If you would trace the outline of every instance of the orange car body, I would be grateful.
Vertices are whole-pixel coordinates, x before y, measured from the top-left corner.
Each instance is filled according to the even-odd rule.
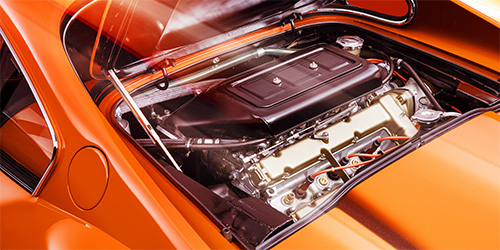
[[[43,149],[18,155],[20,162],[51,161],[50,170],[32,169],[43,181],[36,194],[31,195],[5,175],[0,173],[0,245],[2,249],[38,249],[42,248],[77,249],[101,248],[110,249],[183,249],[194,248],[233,249],[241,246],[225,239],[216,224],[175,185],[164,176],[141,150],[129,142],[113,121],[113,109],[120,97],[116,91],[111,93],[97,106],[89,96],[69,61],[61,41],[60,29],[61,21],[73,1],[8,1],[0,1],[0,27],[31,80],[55,132],[57,148],[52,159],[50,150]],[[490,111],[473,118],[390,165],[351,190],[337,206],[276,245],[276,249],[298,249],[341,248],[362,249],[373,248],[496,249],[500,247],[500,114]],[[466,10],[461,2],[435,1],[420,1],[417,18],[410,26],[392,27],[362,19],[345,16],[316,16],[297,21],[297,27],[320,22],[338,22],[355,25],[379,33],[450,61],[493,79],[500,79],[500,50],[498,32],[499,23],[489,16],[475,14]],[[288,25],[267,27],[178,59],[176,66],[166,70],[173,71],[221,52],[290,29]],[[22,125],[19,121],[26,120],[27,110],[1,128],[2,146],[20,152],[33,138],[11,137],[20,129],[27,131],[36,129],[35,124]],[[160,73],[128,82],[125,87],[130,91],[155,77],[161,77]],[[446,16],[439,15],[442,8],[448,8]],[[89,21],[99,25],[99,19]]]

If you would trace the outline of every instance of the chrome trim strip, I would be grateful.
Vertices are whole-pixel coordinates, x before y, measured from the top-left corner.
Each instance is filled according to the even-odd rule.
[[[337,7],[327,7],[316,10],[316,12],[330,12],[350,15],[359,16],[365,18],[371,19],[382,23],[391,25],[400,26],[406,25],[412,21],[416,14],[417,9],[416,0],[405,0],[407,4],[408,8],[408,12],[404,16],[398,17],[394,16],[394,20],[368,13],[355,9],[350,9],[351,6],[344,6],[340,5]],[[397,18],[402,18],[398,20]]]
[[[46,123],[52,140],[53,146],[52,156],[49,163],[39,181],[37,185],[31,194],[36,197],[45,183],[54,165],[56,155],[58,147],[58,143],[57,139],[55,135],[55,131],[44,107],[42,104],[41,100],[37,93],[32,81],[29,77],[25,68],[14,49],[10,42],[7,38],[4,32],[0,26],[0,34],[3,38],[5,43],[11,52],[19,68],[22,72],[39,107]]]

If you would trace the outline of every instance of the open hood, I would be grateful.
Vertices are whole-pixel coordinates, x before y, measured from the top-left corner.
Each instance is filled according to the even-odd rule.
[[[68,53],[84,82],[88,79],[105,79],[103,72],[114,68],[120,78],[136,74],[155,66],[161,67],[172,63],[175,59],[272,24],[280,23],[284,25],[292,22],[302,14],[324,7],[329,11],[333,10],[344,15],[354,15],[373,19],[395,25],[407,24],[414,15],[417,6],[413,0],[399,1],[408,14],[400,17],[361,8],[348,4],[344,1],[324,0],[301,0],[285,1],[251,0],[246,1],[234,0],[215,1],[207,0],[188,1],[184,0],[127,1],[123,0],[102,0],[79,4],[70,9],[69,14],[62,24],[62,35]],[[87,60],[81,60],[82,53]],[[80,71],[79,66],[85,69]]]
[[[115,69],[126,68],[135,63],[175,52],[176,54],[168,57],[179,57],[266,26],[284,20],[293,13],[303,13],[308,12],[328,4],[332,0],[302,0],[284,1],[250,0],[246,1],[232,0],[217,1],[207,0],[188,1],[184,0],[127,1],[123,0],[110,0],[106,1],[92,1],[85,5],[75,6],[72,11],[74,14],[67,18],[68,22],[63,32],[63,39],[68,45],[75,44],[81,44],[81,22],[95,30],[93,38],[85,38],[86,40],[95,39],[93,48],[87,48],[91,51],[89,65],[90,75],[94,78],[104,78],[103,72],[109,69]]]
[[[498,33],[498,29],[449,2],[436,6],[436,2],[420,1],[419,17],[409,24],[416,15],[416,0],[377,0],[378,6],[367,0],[333,1],[284,1],[216,2],[188,0],[173,2],[153,1],[108,1],[91,1],[83,6],[74,6],[77,11],[70,15],[63,36],[67,51],[79,74],[88,73],[84,82],[99,108],[132,152],[152,162],[140,161],[146,172],[159,170],[166,182],[173,184],[217,226],[215,233],[221,232],[225,239],[247,249],[268,249],[292,235],[301,235],[305,226],[335,209],[345,209],[339,204],[354,187],[377,177],[378,173],[392,168],[394,162],[419,152],[420,147],[476,115],[489,110],[498,111],[500,93],[497,72],[473,63],[498,54],[498,41],[484,35]],[[444,150],[432,153],[441,157],[414,163],[417,171],[424,165],[433,168],[421,178],[433,177],[450,155]],[[433,207],[422,201],[399,210],[413,212],[399,218],[403,225],[426,208],[432,216]],[[457,201],[445,209],[462,204],[462,182],[475,174],[471,173],[449,186]],[[333,228],[334,239],[354,222],[313,233],[319,236]],[[390,179],[396,186],[414,177],[403,172]],[[361,200],[358,204],[362,213],[379,218],[375,212]],[[449,177],[445,175],[429,184],[427,196]],[[394,207],[394,198],[385,200],[379,207]],[[416,191],[429,183],[419,181],[409,188]],[[400,246],[380,238],[396,248],[414,248],[423,244]],[[179,196],[168,188],[162,190],[168,198]],[[443,46],[461,46],[460,49],[446,50]],[[161,175],[154,182],[162,187]],[[470,19],[482,21],[469,26]],[[442,225],[449,226],[449,220],[442,220]],[[395,229],[387,222],[388,230]],[[486,72],[482,76],[474,71]]]

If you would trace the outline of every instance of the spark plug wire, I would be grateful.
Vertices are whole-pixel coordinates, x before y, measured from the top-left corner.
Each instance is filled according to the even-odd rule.
[[[400,74],[396,71],[394,71],[393,75],[397,76],[398,77],[405,83],[407,82],[407,79]]]
[[[451,106],[451,110],[452,109],[461,114],[463,113],[457,108],[453,106]]]
[[[370,160],[361,162],[353,164],[340,167],[332,168],[325,169],[315,173],[310,176],[313,178],[314,178],[319,175],[325,173],[331,172],[335,172],[335,171],[349,168],[361,166],[366,164],[370,163],[376,159],[372,159]]]
[[[372,63],[379,63],[384,61],[382,59],[374,58],[370,58],[366,59],[366,60]]]
[[[381,142],[387,140],[407,140],[411,138],[412,137],[404,136],[385,136],[387,137],[383,137],[379,139],[378,138],[378,142]]]
[[[347,159],[349,159],[353,157],[363,157],[374,158],[382,156],[384,154],[376,154],[358,153],[354,153],[347,156]],[[406,140],[410,139],[410,137],[404,136],[386,136],[388,137],[383,137],[377,140],[380,144],[382,141],[389,140]],[[385,151],[385,153],[389,152],[395,148],[391,148],[391,149]]]
[[[347,159],[349,159],[353,157],[364,157],[373,158],[381,156],[383,154],[375,154],[359,153],[354,153],[349,155],[348,154]]]
[[[311,175],[312,179],[321,174],[338,171],[339,170],[350,168],[361,166],[371,163],[379,157],[394,150],[403,144],[399,144],[387,150],[385,150],[384,154],[376,154],[354,153],[347,156],[348,159],[354,157],[372,157],[373,159],[343,166],[334,168],[330,168],[319,171]],[[376,141],[381,142],[387,140],[407,140],[411,138],[412,137],[404,136],[389,136],[385,137],[382,137]]]

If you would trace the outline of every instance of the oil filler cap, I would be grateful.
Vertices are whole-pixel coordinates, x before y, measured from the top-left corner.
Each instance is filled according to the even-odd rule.
[[[365,41],[361,38],[357,36],[347,35],[343,36],[341,36],[337,38],[336,43],[340,45],[342,45],[341,46],[343,50],[355,55],[359,55],[364,42]]]

